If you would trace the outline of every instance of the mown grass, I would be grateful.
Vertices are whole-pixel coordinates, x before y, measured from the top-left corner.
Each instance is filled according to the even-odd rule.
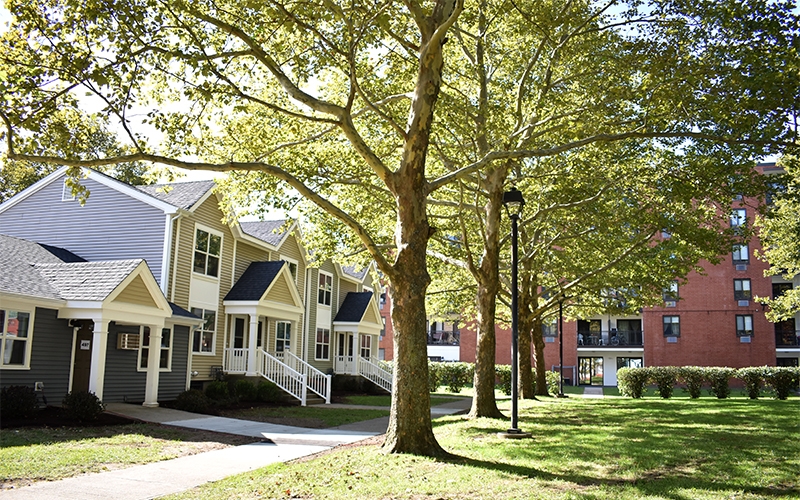
[[[800,448],[797,397],[788,401],[729,399],[588,399],[573,397],[565,399],[546,398],[520,402],[520,427],[533,435],[527,440],[503,440],[497,433],[508,427],[508,421],[491,419],[468,420],[458,416],[438,418],[433,423],[437,439],[455,457],[441,460],[404,455],[385,455],[376,445],[340,449],[310,460],[276,465],[190,490],[171,499],[306,498],[350,498],[561,499],[580,498],[603,499],[795,499],[800,497]],[[499,404],[507,412],[508,400]]]
[[[388,416],[389,410],[359,409],[346,409],[326,408],[322,405],[318,406],[257,407],[222,411],[221,414],[226,417],[265,422],[270,422],[303,427],[322,428],[336,427],[341,425]]]
[[[344,398],[344,403],[347,404],[363,406],[382,406],[389,407],[391,404],[391,395],[353,395]],[[460,398],[456,396],[437,396],[431,395],[431,406],[434,406],[451,402],[452,402]]]
[[[239,437],[174,428],[151,424],[138,423],[129,425],[94,427],[0,429],[0,481],[5,486],[26,484],[34,481],[62,479],[80,474],[121,468],[133,465],[149,463],[220,448],[252,442],[252,438]]]

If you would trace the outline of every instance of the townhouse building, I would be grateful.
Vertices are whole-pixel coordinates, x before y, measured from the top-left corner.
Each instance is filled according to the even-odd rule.
[[[296,222],[285,220],[226,223],[212,180],[149,186],[131,186],[88,168],[81,182],[91,193],[84,203],[75,199],[65,182],[66,169],[62,168],[0,205],[0,233],[41,245],[63,249],[91,262],[139,259],[146,264],[163,304],[174,304],[196,321],[169,356],[186,356],[181,388],[199,387],[225,374],[269,379],[304,404],[309,394],[330,402],[331,376],[336,373],[366,377],[389,391],[391,387],[391,375],[379,369],[376,363],[381,322],[370,269],[358,270],[327,262],[311,267]],[[93,359],[106,360],[125,342],[144,342],[146,329],[141,322],[113,320],[86,345]],[[90,386],[104,401],[143,400],[138,392],[114,393],[104,390],[107,374],[97,368],[89,374]],[[173,393],[154,394],[146,402],[151,405]],[[32,376],[40,367],[35,363],[22,369]],[[8,367],[0,364],[5,385]],[[32,341],[33,349],[44,342]],[[11,336],[6,325],[2,335]]]

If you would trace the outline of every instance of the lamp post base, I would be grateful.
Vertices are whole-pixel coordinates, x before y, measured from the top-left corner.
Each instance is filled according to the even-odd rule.
[[[511,428],[506,431],[497,433],[499,437],[507,439],[524,439],[531,438],[533,434],[528,433],[516,428]]]

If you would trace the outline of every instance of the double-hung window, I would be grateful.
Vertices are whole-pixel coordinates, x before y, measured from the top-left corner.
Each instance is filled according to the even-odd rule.
[[[29,352],[31,336],[31,313],[7,309],[0,309],[0,360],[0,367],[4,368],[8,367],[27,368],[29,365]]]
[[[367,359],[371,358],[371,343],[372,337],[368,335],[361,336],[360,354],[362,358],[367,358]]]
[[[204,324],[194,330],[192,340],[192,352],[200,354],[214,354],[214,340],[216,328],[216,311],[199,308],[192,308],[191,312],[195,315],[204,319]]]
[[[753,315],[736,315],[736,324],[737,336],[742,337],[749,337],[753,335]]]
[[[751,289],[751,279],[734,279],[734,296],[735,300],[749,300],[752,298]]]
[[[318,303],[322,305],[331,306],[332,288],[332,276],[321,272],[319,274],[318,299]]]
[[[323,328],[317,328],[316,335],[315,358],[317,360],[330,360],[330,330]]]
[[[680,316],[663,316],[663,335],[666,337],[680,337]]]
[[[199,228],[196,231],[193,264],[193,268],[194,272],[217,278],[219,275],[220,261],[222,242],[222,236]]]
[[[672,281],[669,285],[662,290],[664,302],[676,302],[679,297],[679,285],[678,281]]]
[[[730,223],[731,227],[735,230],[739,230],[743,229],[746,225],[746,209],[735,209],[731,212],[730,219]]]
[[[159,349],[159,371],[170,371],[171,367],[172,333],[170,328],[163,328]],[[151,348],[151,341],[150,328],[146,326],[142,328],[142,333],[140,347],[140,359],[139,366],[141,370],[146,370],[148,366],[149,349]]]
[[[732,255],[732,259],[735,264],[744,264],[749,263],[749,248],[747,244],[741,245],[734,245]]]
[[[291,323],[283,321],[278,321],[276,324],[276,352],[290,351],[291,337]]]

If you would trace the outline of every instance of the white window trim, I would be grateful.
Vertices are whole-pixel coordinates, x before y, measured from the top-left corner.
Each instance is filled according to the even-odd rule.
[[[283,320],[277,320],[275,323],[275,337],[274,352],[292,352],[292,347],[294,340],[292,337],[292,322]],[[277,351],[278,339],[278,332],[280,324],[285,324],[289,325],[289,348],[287,349],[285,345],[285,336],[282,340],[284,343],[284,347],[282,351]]]
[[[372,359],[372,350],[373,344],[371,335],[361,335],[361,342],[359,346],[359,356],[365,359]],[[368,357],[363,356],[364,349],[368,349],[369,353]],[[366,339],[368,346],[364,347],[364,343]]]
[[[314,349],[315,357],[315,361],[329,361],[331,356],[331,333],[330,329],[324,328],[320,328],[318,327],[315,333],[315,344]],[[317,345],[328,345],[328,356],[325,358],[321,358],[317,357]],[[328,340],[327,344],[325,343],[318,342],[318,335],[320,330],[327,331],[328,333]]]
[[[732,252],[732,261],[735,263],[749,263],[750,259],[749,244],[740,244],[738,245],[734,245],[734,248]],[[738,248],[739,257],[737,260],[736,256],[737,250]],[[743,253],[745,254],[745,258],[741,258]]]
[[[164,330],[169,330],[169,347],[159,347],[160,352],[167,348],[168,351],[167,364],[166,368],[159,367],[159,372],[171,372],[172,368],[171,364],[172,360],[174,337],[174,328],[162,327],[162,339],[164,334]],[[140,342],[137,359],[137,372],[147,372],[148,369],[142,367],[143,350],[152,348],[149,346],[144,346],[145,331],[144,330],[146,326],[140,326]],[[159,365],[160,363],[160,355],[159,357]]]
[[[28,309],[25,307],[18,307],[12,304],[6,304],[5,301],[1,309],[6,312],[4,316],[4,320],[0,327],[0,342],[2,342],[2,346],[0,346],[0,370],[30,370],[30,365],[34,330],[35,316],[35,307]],[[25,348],[24,361],[23,365],[4,365],[6,341],[6,330],[9,318],[8,311],[12,310],[16,312],[21,312],[29,314],[29,329]],[[16,340],[8,339],[12,342],[17,342]]]
[[[329,277],[331,281],[331,288],[330,292],[331,298],[331,304],[326,304],[319,301],[319,292],[321,289],[319,283],[319,278],[318,276],[316,291],[317,289],[317,305],[323,307],[328,308],[332,308],[333,298],[333,274],[320,270],[318,275]]]
[[[61,200],[62,202],[75,201],[76,197],[72,192],[72,188],[67,185],[67,181],[66,176],[62,184],[62,193]]]
[[[753,337],[754,327],[753,315],[748,314],[746,315],[736,315],[736,332],[738,337]],[[743,329],[739,330],[739,318],[742,318]]]
[[[222,273],[223,250],[225,242],[224,241],[224,233],[195,222],[191,252],[190,268],[194,277],[200,277],[218,282]],[[205,273],[201,273],[194,270],[194,254],[198,251],[196,247],[197,241],[197,235],[198,229],[220,237],[220,243],[219,266],[217,276],[212,276]],[[206,270],[207,268],[207,262],[206,264]]]
[[[191,330],[190,345],[189,347],[191,355],[196,356],[215,356],[216,351],[217,329],[219,322],[218,311],[211,309],[207,309],[203,305],[199,306],[190,306],[190,309],[200,309],[203,313],[203,320],[206,311],[215,311],[215,323],[212,338],[211,352],[201,351],[194,351],[193,348],[194,343],[193,341],[195,332],[199,331],[201,332],[206,331],[201,328]]]

